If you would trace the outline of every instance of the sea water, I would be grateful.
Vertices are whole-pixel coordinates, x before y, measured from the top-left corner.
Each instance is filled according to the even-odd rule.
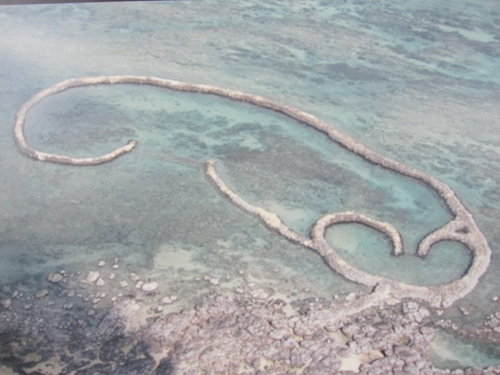
[[[0,8],[0,119],[2,135],[0,139],[0,282],[6,293],[16,289],[35,290],[50,272],[63,268],[84,274],[100,260],[118,258],[132,270],[150,274],[171,284],[188,301],[193,288],[177,281],[187,275],[214,275],[219,278],[236,277],[243,270],[281,293],[326,298],[360,289],[329,269],[319,256],[268,231],[259,221],[228,202],[204,176],[203,162],[216,159],[222,176],[235,191],[250,202],[278,214],[289,227],[306,237],[315,221],[329,213],[354,210],[395,225],[403,235],[406,254],[394,259],[388,240],[378,233],[356,224],[337,225],[327,230],[327,240],[348,262],[367,272],[419,285],[439,285],[464,275],[471,258],[467,250],[454,243],[437,244],[425,260],[414,255],[420,238],[452,219],[438,195],[422,184],[383,169],[357,157],[318,132],[280,114],[218,97],[127,85],[77,88],[46,99],[29,113],[25,129],[29,143],[44,151],[85,157],[102,154],[134,138],[140,143],[134,152],[100,167],[81,168],[36,162],[18,153],[11,132],[18,107],[41,89],[68,78],[110,74],[150,75],[198,83],[205,83],[261,95],[312,113],[382,154],[429,173],[451,186],[474,216],[493,250],[492,264],[475,291],[445,313],[462,326],[479,327],[487,315],[499,310],[493,299],[499,293],[500,143],[500,7],[496,1],[462,1],[353,2],[305,0],[291,2],[183,1],[135,3],[6,6]],[[461,362],[459,349],[453,360],[460,366],[481,365],[480,361]],[[459,315],[459,306],[468,308],[470,316]],[[437,345],[448,340],[444,334]],[[447,347],[453,353],[455,341]]]

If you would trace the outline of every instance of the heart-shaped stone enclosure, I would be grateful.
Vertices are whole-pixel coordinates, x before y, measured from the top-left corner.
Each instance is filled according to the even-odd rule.
[[[423,257],[427,255],[434,244],[441,241],[456,241],[465,245],[472,254],[472,262],[466,273],[461,278],[439,286],[421,286],[411,285],[364,272],[348,264],[325,240],[325,232],[329,226],[340,223],[360,223],[381,232],[391,240],[395,257],[404,252],[401,234],[393,225],[369,217],[357,212],[348,211],[329,214],[317,220],[312,229],[310,239],[293,231],[275,214],[248,202],[231,189],[217,173],[214,161],[206,161],[205,166],[207,175],[218,189],[236,205],[259,218],[269,228],[290,240],[298,243],[319,253],[330,267],[351,281],[373,288],[373,294],[363,303],[359,303],[358,310],[375,305],[408,298],[424,301],[437,308],[449,306],[469,293],[476,285],[489,266],[491,253],[488,243],[472,217],[451,188],[434,177],[379,154],[337,130],[329,124],[311,114],[290,106],[281,104],[264,97],[210,85],[195,84],[147,76],[120,75],[77,78],[63,81],[43,90],[36,94],[18,109],[14,130],[15,140],[21,152],[36,160],[78,166],[92,166],[111,161],[133,150],[138,142],[130,141],[125,145],[101,156],[81,158],[42,152],[33,148],[27,143],[24,132],[24,126],[27,114],[31,108],[47,97],[71,88],[95,85],[118,84],[129,84],[148,85],[181,91],[215,95],[251,104],[283,114],[323,133],[335,142],[372,163],[427,184],[439,194],[454,217],[451,221],[424,237],[419,244],[417,254]]]

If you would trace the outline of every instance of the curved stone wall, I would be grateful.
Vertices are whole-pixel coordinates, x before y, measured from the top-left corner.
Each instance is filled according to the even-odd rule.
[[[472,252],[472,263],[464,276],[450,283],[435,287],[415,286],[366,273],[346,263],[326,241],[324,237],[326,229],[333,224],[344,222],[357,222],[377,230],[390,238],[393,245],[393,255],[400,255],[403,251],[403,244],[400,233],[390,224],[373,219],[356,212],[346,212],[330,214],[318,220],[313,227],[310,238],[303,237],[286,226],[277,215],[262,208],[249,203],[230,189],[218,175],[213,161],[206,162],[206,174],[213,181],[217,188],[235,204],[244,210],[258,217],[266,226],[292,241],[299,243],[319,253],[330,267],[352,281],[375,289],[373,296],[367,299],[366,307],[403,298],[412,298],[427,302],[436,307],[448,306],[468,294],[477,284],[489,265],[491,256],[491,251],[484,236],[477,226],[473,218],[449,186],[428,174],[381,155],[335,129],[330,125],[313,115],[290,106],[278,103],[264,97],[209,85],[187,83],[154,77],[121,75],[122,76],[105,76],[71,79],[61,82],[38,93],[19,108],[14,129],[15,140],[20,150],[28,156],[37,160],[79,166],[96,165],[111,161],[133,150],[137,143],[133,141],[104,155],[85,158],[78,158],[42,152],[31,147],[25,139],[24,126],[27,114],[31,108],[49,96],[74,87],[108,84],[135,84],[156,86],[174,90],[216,95],[251,104],[283,114],[323,133],[334,141],[372,163],[422,182],[434,189],[444,201],[454,217],[451,221],[424,237],[417,248],[417,255],[426,256],[434,243],[447,240],[462,242]],[[358,301],[358,310],[365,308],[362,301]]]

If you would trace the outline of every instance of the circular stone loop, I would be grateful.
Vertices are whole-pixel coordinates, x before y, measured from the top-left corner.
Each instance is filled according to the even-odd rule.
[[[362,224],[384,234],[386,236],[391,240],[393,247],[392,254],[396,256],[403,254],[404,250],[402,237],[399,231],[394,226],[389,223],[377,220],[353,211],[346,211],[327,215],[318,220],[313,227],[311,231],[311,236],[314,242],[320,239],[324,239],[324,234],[326,230],[329,227],[335,224],[346,223],[357,223]]]
[[[384,283],[388,281],[387,279],[367,273],[356,268],[347,263],[327,242],[325,238],[326,230],[333,225],[343,223],[358,223],[364,225],[384,234],[391,240],[393,247],[392,254],[396,256],[403,253],[403,244],[401,234],[390,224],[386,222],[376,220],[362,214],[351,211],[346,211],[327,215],[319,219],[314,225],[311,231],[312,245],[317,251],[323,257],[330,267],[348,279],[362,285],[373,287],[380,283]]]

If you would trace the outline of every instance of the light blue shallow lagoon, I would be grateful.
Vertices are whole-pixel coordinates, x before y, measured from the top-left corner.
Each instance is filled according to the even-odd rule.
[[[393,257],[391,243],[381,234],[360,224],[338,224],[327,230],[326,240],[350,264],[366,272],[416,285],[435,286],[460,278],[467,270],[472,257],[464,246],[451,242],[438,243],[424,260],[415,255],[417,244],[427,234],[453,218],[437,194],[424,184],[374,165],[340,146],[316,130],[273,111],[219,97],[136,85],[95,86],[71,89],[46,99],[27,114],[26,135],[31,146],[46,152],[82,157],[101,155],[133,139],[138,141],[137,149],[112,162],[89,168],[37,162],[20,153],[12,136],[17,109],[34,94],[64,79],[105,75],[144,75],[218,86],[260,95],[311,113],[377,152],[434,176],[450,186],[472,214],[494,253],[488,270],[471,293],[434,319],[449,319],[458,329],[441,332],[429,349],[434,365],[452,368],[500,366],[500,333],[478,334],[493,317],[500,318],[500,3],[494,0],[414,1],[223,1],[201,1],[176,1],[0,6],[0,299],[15,301],[17,294],[32,295],[52,287],[47,275],[62,270],[83,277],[103,264],[113,265],[117,280],[133,274],[146,275],[177,300],[173,312],[191,308],[217,287],[220,293],[234,294],[242,283],[254,283],[267,293],[287,300],[324,299],[367,291],[331,270],[319,255],[276,234],[221,195],[204,173],[204,162],[216,159],[219,172],[231,188],[251,203],[278,214],[285,224],[305,237],[319,217],[339,211],[357,211],[394,225],[404,237],[405,255]],[[11,366],[7,356],[0,365]]]

